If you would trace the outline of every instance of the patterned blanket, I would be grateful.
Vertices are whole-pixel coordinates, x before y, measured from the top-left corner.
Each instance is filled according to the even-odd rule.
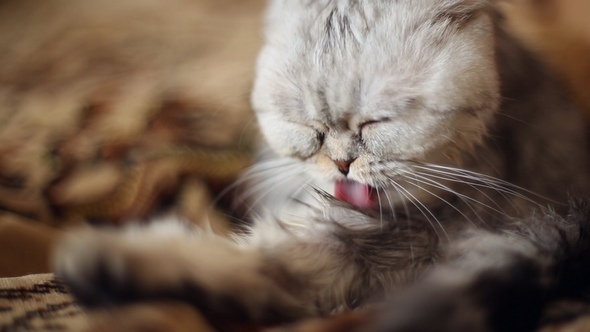
[[[108,310],[91,311],[81,309],[68,294],[64,286],[50,274],[41,274],[15,278],[8,278],[0,280],[0,331],[4,332],[21,331],[69,331],[73,332],[92,331],[211,331],[211,328],[195,309],[181,303],[145,303]]]
[[[81,309],[75,305],[72,298],[68,296],[66,288],[54,279],[51,274],[42,274],[18,278],[8,278],[0,279],[0,331],[70,331],[87,329],[89,327]]]
[[[108,331],[155,331],[214,331],[205,318],[194,308],[184,303],[172,302],[137,303],[108,309],[94,310],[83,309],[68,295],[67,290],[52,274],[39,274],[15,278],[0,279],[0,332],[33,331],[89,332]],[[325,332],[344,332],[359,329],[370,323],[371,313],[362,312],[343,314],[328,318],[307,320],[286,326],[270,327],[229,325],[215,328],[227,331],[258,331]],[[563,323],[548,325],[539,330],[539,332],[581,332],[590,331],[590,319],[587,306],[580,308],[569,308],[587,314],[577,318],[573,318]]]
[[[214,231],[224,234],[230,228],[218,206],[212,204],[212,198],[252,162],[252,152],[257,138],[248,99],[259,38],[260,14],[264,0],[170,0],[164,5],[160,0],[101,0],[70,3],[66,0],[9,0],[0,2],[0,48],[11,52],[0,52],[0,204],[0,277],[49,272],[48,255],[59,231],[89,222],[97,224],[120,224],[128,220],[142,220],[162,211],[176,214],[191,222],[200,223],[207,219]]]

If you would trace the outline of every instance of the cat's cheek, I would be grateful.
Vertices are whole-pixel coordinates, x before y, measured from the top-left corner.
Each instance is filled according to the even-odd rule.
[[[265,121],[260,118],[261,130],[269,146],[278,154],[282,156],[304,159],[309,158],[319,150],[321,143],[318,137],[318,133],[314,130],[308,127],[294,123],[282,121]]]
[[[394,123],[386,123],[376,129],[368,130],[363,134],[364,146],[367,152],[378,160],[422,160],[439,148],[447,141],[448,134],[439,130],[447,120],[423,112],[421,116],[412,121],[406,120],[404,121],[400,120]]]

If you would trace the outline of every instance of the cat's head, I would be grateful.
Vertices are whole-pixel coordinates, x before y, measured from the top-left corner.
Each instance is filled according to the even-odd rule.
[[[499,86],[495,61],[493,24],[485,9],[486,1],[424,0],[275,0],[270,2],[265,29],[265,44],[259,57],[253,97],[253,103],[261,130],[271,147],[280,155],[294,157],[312,165],[311,170],[321,178],[340,183],[358,183],[381,188],[391,186],[390,180],[401,175],[411,163],[426,162],[447,164],[460,163],[460,156],[474,147],[486,132],[487,125],[498,106]]]

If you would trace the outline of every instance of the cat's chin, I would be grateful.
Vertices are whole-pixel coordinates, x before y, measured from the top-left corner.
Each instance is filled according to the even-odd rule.
[[[334,196],[338,199],[359,208],[366,209],[370,209],[374,207],[378,204],[378,200],[376,196],[376,189],[368,185],[354,181],[348,180],[336,181],[334,189]]]

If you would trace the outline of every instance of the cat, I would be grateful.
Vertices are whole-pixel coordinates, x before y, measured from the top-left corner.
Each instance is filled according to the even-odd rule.
[[[250,198],[248,212],[254,223],[231,241],[169,219],[121,230],[83,230],[69,236],[56,250],[55,271],[84,304],[100,305],[157,298],[181,299],[194,304],[213,321],[233,320],[273,324],[386,302],[374,323],[363,329],[378,331],[527,331],[538,326],[544,305],[560,297],[587,296],[590,242],[587,229],[590,206],[583,201],[570,200],[570,194],[584,197],[590,188],[588,151],[583,117],[542,66],[502,30],[502,17],[489,0],[270,0],[266,14],[264,42],[257,64],[252,103],[261,131],[271,149],[283,159],[263,161],[242,179]],[[265,194],[258,186],[271,186]]]

